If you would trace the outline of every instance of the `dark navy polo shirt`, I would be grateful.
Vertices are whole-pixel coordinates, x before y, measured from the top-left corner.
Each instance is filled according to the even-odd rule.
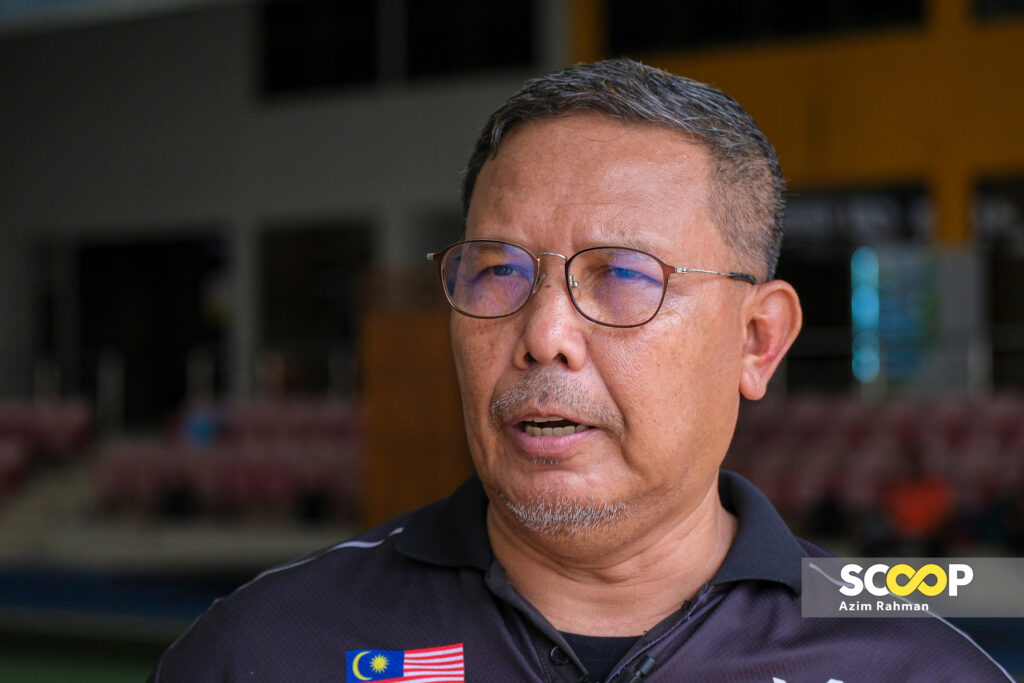
[[[206,681],[349,681],[373,679],[357,654],[377,650],[405,653],[449,647],[462,649],[466,681],[574,683],[592,680],[560,633],[510,585],[492,553],[485,526],[487,500],[478,478],[472,477],[450,497],[386,523],[351,540],[294,563],[269,570],[228,597],[215,602],[163,656],[150,680],[165,683],[200,683]],[[719,484],[721,500],[739,521],[736,538],[716,575],[676,612],[638,639],[606,680],[625,683],[644,671],[647,682],[710,681],[810,683],[901,681],[1004,681],[1013,679],[967,636],[940,618],[803,618],[800,614],[800,559],[827,554],[812,544],[795,538],[764,496],[740,476],[723,471]]]

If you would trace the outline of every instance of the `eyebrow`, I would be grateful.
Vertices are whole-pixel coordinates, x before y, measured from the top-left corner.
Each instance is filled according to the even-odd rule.
[[[594,246],[624,247],[642,251],[654,254],[655,250],[649,241],[639,236],[631,235],[616,239],[606,241],[600,244],[595,244]]]
[[[577,250],[572,253],[595,247],[627,248],[646,252],[657,256],[657,251],[649,241],[640,236],[634,235],[620,234],[611,236],[611,239],[601,239],[595,240]],[[533,248],[516,242],[507,242],[504,238],[492,237],[480,237],[469,240],[484,242],[503,242],[503,244],[477,244],[476,249],[483,251],[502,251],[510,244],[522,247],[533,253]]]
[[[511,243],[495,243],[495,240],[484,239],[474,243],[473,246],[477,251],[486,252],[501,252],[507,250]]]

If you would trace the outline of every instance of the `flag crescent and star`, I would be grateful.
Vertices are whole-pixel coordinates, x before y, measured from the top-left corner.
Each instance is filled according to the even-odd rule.
[[[364,649],[346,651],[346,683],[364,683],[372,681],[378,683],[397,682],[406,683],[426,682],[465,683],[464,651],[462,642],[438,647],[415,650],[401,650]]]

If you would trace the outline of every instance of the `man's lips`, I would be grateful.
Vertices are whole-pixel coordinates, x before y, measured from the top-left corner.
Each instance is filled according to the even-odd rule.
[[[604,397],[600,391],[587,389],[583,384],[582,378],[567,372],[542,368],[518,375],[512,384],[494,395],[487,412],[492,428],[505,430],[517,436],[520,443],[533,442],[536,447],[541,442],[560,443],[565,446],[592,437],[601,432],[620,438],[626,431],[623,417],[609,397]],[[562,434],[556,434],[555,430],[561,428]],[[550,434],[545,433],[546,428],[552,430]]]
[[[576,434],[591,429],[590,425],[584,424],[559,416],[539,417],[535,416],[522,419],[515,423],[519,430],[532,437],[549,436],[560,436]]]
[[[582,417],[571,418],[548,411],[530,411],[509,421],[506,428],[510,430],[512,437],[524,454],[529,456],[535,464],[548,465],[556,465],[602,430],[599,426],[581,422]]]

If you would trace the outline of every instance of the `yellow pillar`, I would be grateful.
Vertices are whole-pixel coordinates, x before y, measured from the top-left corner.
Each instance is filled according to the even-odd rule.
[[[935,225],[934,244],[944,246],[966,245],[972,239],[971,214],[971,205],[973,193],[972,176],[967,167],[965,156],[970,151],[951,144],[943,153],[930,160],[930,176]],[[927,7],[927,24],[934,41],[935,54],[963,55],[968,53],[968,27],[972,24],[970,0],[929,0]],[[956,134],[955,126],[950,126],[946,123],[938,138]],[[950,80],[970,81],[971,75],[957,72]],[[951,102],[941,97],[939,102],[952,106],[953,111],[960,107],[955,97]],[[951,70],[959,64],[947,65]]]
[[[604,0],[570,0],[570,34],[572,43],[571,58],[572,63],[600,60],[605,56],[606,48],[606,24],[607,10]]]
[[[971,22],[971,9],[969,0],[929,0],[926,6],[926,15],[925,20],[930,29],[936,33],[955,32]]]
[[[971,206],[973,191],[971,176],[966,170],[958,166],[947,166],[943,165],[935,169],[935,174],[931,179],[932,198],[935,214],[935,226],[934,241],[937,245],[950,246],[963,245],[969,243],[972,237],[971,220]]]

